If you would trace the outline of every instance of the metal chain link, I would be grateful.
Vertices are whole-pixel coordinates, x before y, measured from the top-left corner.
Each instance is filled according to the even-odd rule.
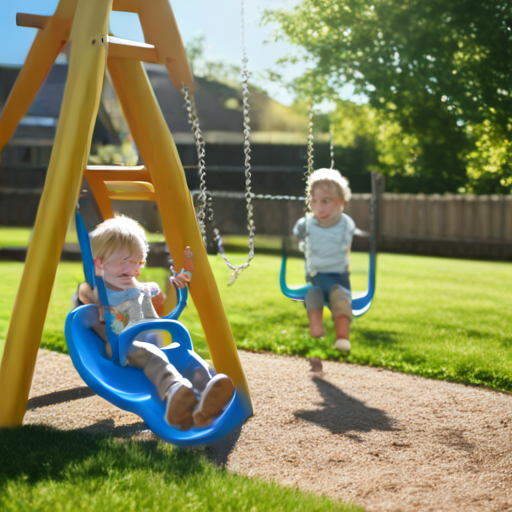
[[[299,201],[304,202],[307,198],[303,196],[273,195],[267,194],[251,194],[251,198],[257,200],[284,201]],[[210,198],[229,199],[245,199],[245,194],[240,192],[218,191],[208,191],[207,193]],[[370,233],[356,228],[354,232],[354,235],[362,237],[370,237]],[[371,215],[375,216],[376,206],[374,203],[370,202],[370,207]],[[192,197],[199,196],[200,191],[191,191]],[[374,229],[372,222],[376,219],[371,218],[371,229]],[[371,201],[373,201],[373,194],[371,197]]]
[[[244,142],[243,147],[245,157],[244,161],[245,169],[245,194],[247,214],[247,226],[249,237],[248,246],[249,250],[246,262],[240,265],[234,265],[228,259],[225,253],[220,232],[215,225],[212,194],[206,188],[205,144],[196,112],[194,96],[184,83],[182,89],[189,118],[194,136],[198,158],[198,169],[200,182],[198,222],[203,242],[207,246],[206,221],[211,222],[219,252],[229,268],[233,271],[227,286],[232,285],[240,274],[247,268],[254,257],[254,247],[255,233],[254,214],[252,202],[253,195],[251,191],[251,179],[250,114],[248,81],[251,75],[247,68],[248,60],[245,43],[245,22],[244,1],[242,0],[241,24],[243,57],[242,76],[242,102]]]
[[[295,200],[303,201],[307,198],[303,196],[275,195],[265,194],[258,194],[250,193],[251,201],[252,199],[267,200],[286,200],[284,201]],[[240,192],[218,191],[208,191],[208,195],[211,197],[224,198],[237,199],[241,199],[246,198],[246,194]],[[200,191],[192,191],[191,193],[193,197],[200,194]]]
[[[208,209],[207,197],[205,161],[205,142],[199,125],[199,121],[196,112],[195,100],[192,92],[183,82],[181,91],[184,97],[185,105],[195,141],[198,160],[198,172],[200,181],[199,210],[197,216],[198,223],[203,242],[206,247],[207,242],[206,227],[207,207]]]
[[[309,131],[308,135],[307,158],[307,169],[304,175],[305,187],[306,191],[305,208],[306,212],[310,211],[309,202],[307,196],[308,183],[310,175],[313,173],[314,163],[313,129],[314,124],[313,121],[314,112],[312,107],[309,114]]]

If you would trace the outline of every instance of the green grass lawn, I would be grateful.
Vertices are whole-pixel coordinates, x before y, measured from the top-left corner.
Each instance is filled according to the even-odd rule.
[[[0,229],[0,249],[10,247],[27,247],[32,235],[32,229],[24,227],[10,227],[2,226]],[[67,243],[78,243],[78,240],[74,223],[72,223],[65,241]]]
[[[325,358],[384,367],[423,376],[487,386],[512,392],[512,321],[505,306],[509,303],[509,285],[512,275],[511,264],[381,254],[378,261],[377,296],[369,312],[353,322],[351,339],[353,348],[349,356],[342,356],[330,348],[334,340],[333,320],[326,315],[327,336],[316,341],[307,335],[308,324],[304,306],[281,296],[278,281],[280,257],[258,254],[250,267],[231,288],[226,286],[230,273],[219,256],[210,259],[238,347],[246,349]],[[0,430],[0,460],[10,462],[0,465],[0,511],[34,510],[112,510],[306,511],[357,510],[347,505],[227,472],[208,461],[206,450],[183,450],[155,441],[122,442],[106,437],[85,435],[79,431],[65,432],[33,426]],[[71,306],[70,298],[82,278],[81,264],[62,262],[59,267],[42,339],[42,347],[66,352],[63,330],[66,315]],[[24,264],[16,262],[1,262],[2,292],[0,296],[0,353]],[[196,310],[191,302],[181,317],[190,331],[199,353],[207,359],[208,351]],[[367,275],[367,255],[355,253],[353,257],[352,285],[355,291],[365,290]],[[303,283],[303,261],[292,258],[289,262],[288,284]],[[162,287],[167,273],[164,269],[144,268],[144,279],[158,281]],[[235,264],[244,261],[244,255],[234,254],[229,256]]]
[[[509,284],[512,277],[512,266],[507,263],[486,262],[383,254],[378,259],[377,291],[374,303],[367,314],[353,321],[351,334],[352,350],[348,357],[330,349],[335,339],[332,319],[326,314],[326,339],[315,340],[309,337],[307,317],[303,305],[287,299],[280,293],[278,279],[280,257],[259,254],[232,287],[226,286],[230,273],[220,257],[209,257],[212,265],[238,348],[317,357],[383,367],[428,377],[487,386],[512,392],[512,320],[505,306],[510,302]],[[70,298],[82,278],[81,265],[62,261],[59,268],[42,340],[42,347],[66,352],[63,328],[66,315],[71,306]],[[0,345],[4,339],[23,264],[14,262],[0,263],[4,292],[0,298]],[[204,357],[208,357],[207,347],[196,310],[191,302],[180,318],[190,331],[198,352]],[[366,288],[367,270],[367,254],[356,253],[352,256],[353,264],[352,283],[354,291],[362,291]],[[289,259],[288,284],[303,283],[303,262],[298,259]],[[147,268],[142,276],[147,280],[155,280],[163,286],[166,270],[157,268]],[[244,262],[244,255],[234,254],[230,258],[236,263]]]
[[[11,247],[24,247],[28,246],[32,233],[32,229],[25,227],[8,227],[4,226],[0,228],[0,248]],[[74,222],[72,222],[69,232],[66,238],[66,243],[78,243],[78,240]],[[158,242],[164,242],[165,240],[163,234],[145,232],[149,243]]]
[[[181,450],[161,442],[152,441],[124,442],[101,436],[85,435],[79,432],[58,431],[38,426],[28,426],[21,429],[0,429],[0,505],[0,511],[5,512],[34,511],[71,512],[78,510],[85,512],[166,511],[278,512],[321,511],[355,512],[361,509],[341,504],[324,497],[320,497],[231,473],[217,467],[207,460],[204,450]]]

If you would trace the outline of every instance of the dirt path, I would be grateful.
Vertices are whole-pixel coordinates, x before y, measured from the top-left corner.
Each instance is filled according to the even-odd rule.
[[[232,470],[252,476],[278,480],[281,484],[328,495],[342,501],[350,500],[370,511],[487,511],[512,511],[512,395],[405,375],[378,369],[333,362],[324,363],[324,375],[312,377],[307,360],[299,358],[241,352],[240,356],[249,380],[256,413],[240,430],[209,449],[212,458]],[[118,410],[97,396],[91,397],[67,356],[40,350],[25,423],[44,423],[60,429],[82,429],[88,432],[104,432],[119,436],[152,437],[138,416]]]

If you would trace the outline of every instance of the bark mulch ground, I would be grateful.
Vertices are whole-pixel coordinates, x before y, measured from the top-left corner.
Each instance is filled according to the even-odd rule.
[[[212,460],[236,472],[277,482],[344,501],[351,501],[369,511],[465,511],[512,511],[512,395],[479,388],[426,379],[379,369],[334,362],[324,362],[322,373],[311,373],[309,362],[302,358],[239,352],[250,386],[256,414],[243,427],[206,449]],[[103,433],[124,438],[145,439],[153,436],[139,417],[118,409],[91,393],[75,371],[68,356],[40,349],[25,424],[46,424],[58,429],[77,429],[91,433]]]

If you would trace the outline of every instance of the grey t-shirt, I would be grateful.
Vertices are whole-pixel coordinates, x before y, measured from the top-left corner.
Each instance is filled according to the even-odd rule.
[[[355,229],[355,223],[350,217],[342,213],[340,221],[334,225],[327,228],[320,226],[312,214],[308,214],[297,221],[292,233],[305,240],[306,270],[308,275],[315,276],[318,272],[327,273],[342,273],[346,272],[350,263],[348,254]]]

